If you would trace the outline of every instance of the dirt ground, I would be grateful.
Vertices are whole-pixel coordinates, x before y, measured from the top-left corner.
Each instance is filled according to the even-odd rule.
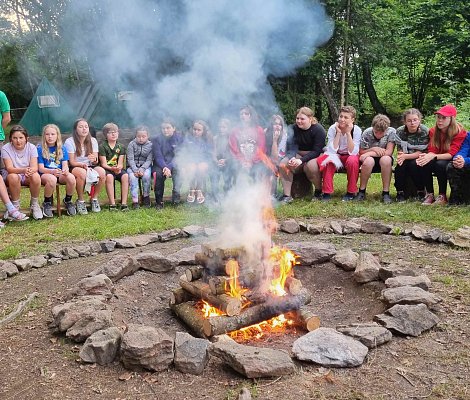
[[[61,264],[27,272],[0,282],[0,316],[14,309],[17,303],[33,292],[38,291],[40,296],[20,317],[0,328],[0,399],[163,399],[167,400],[198,399],[236,399],[242,386],[247,386],[255,399],[470,399],[469,310],[469,276],[470,256],[468,252],[436,244],[431,245],[404,237],[360,234],[348,236],[323,235],[319,236],[278,234],[275,241],[280,244],[300,240],[317,240],[333,242],[338,248],[350,247],[357,251],[366,250],[378,253],[384,261],[409,258],[415,267],[430,277],[433,282],[432,291],[444,299],[438,314],[441,320],[437,327],[417,338],[395,337],[387,344],[370,351],[365,363],[357,369],[327,369],[311,364],[299,363],[295,375],[274,379],[249,380],[242,377],[213,357],[201,376],[185,375],[172,368],[162,373],[138,373],[126,371],[118,362],[106,367],[81,363],[78,356],[79,346],[60,336],[54,336],[47,327],[51,317],[51,308],[65,298],[67,291],[89,272],[109,258],[109,253],[83,259],[65,261]],[[356,285],[349,274],[329,263],[314,267],[296,267],[296,275],[313,294],[313,306],[325,327],[352,322],[371,321],[373,316],[383,311],[384,307],[378,298],[382,284]],[[115,324],[139,323],[161,327],[170,334],[187,330],[168,309],[169,290],[177,286],[177,280],[185,268],[179,266],[173,273],[157,274],[141,271],[116,283]],[[270,334],[248,344],[286,349],[290,351],[293,341],[305,332],[291,331],[287,334]],[[143,251],[157,250],[167,255],[197,243],[197,239],[181,239],[172,242],[149,245]],[[114,253],[140,253],[143,249],[118,250]]]

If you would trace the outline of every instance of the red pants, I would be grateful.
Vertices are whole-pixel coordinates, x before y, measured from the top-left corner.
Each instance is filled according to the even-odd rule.
[[[346,170],[347,174],[347,192],[352,193],[357,193],[357,182],[359,175],[359,155],[339,155],[339,157]],[[323,178],[322,189],[323,193],[330,194],[334,192],[333,178],[336,171],[336,166],[330,162],[326,166],[323,172]]]

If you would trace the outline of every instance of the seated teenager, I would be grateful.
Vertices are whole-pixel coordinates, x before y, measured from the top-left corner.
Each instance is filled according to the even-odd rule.
[[[448,164],[447,173],[451,190],[449,201],[449,205],[470,204],[470,133],[469,131],[459,151],[453,158],[452,162]]]

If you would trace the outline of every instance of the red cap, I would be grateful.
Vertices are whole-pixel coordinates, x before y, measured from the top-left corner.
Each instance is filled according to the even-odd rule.
[[[450,104],[447,104],[439,109],[439,110],[435,112],[435,114],[439,114],[445,117],[456,117],[457,113],[457,110],[454,105]]]

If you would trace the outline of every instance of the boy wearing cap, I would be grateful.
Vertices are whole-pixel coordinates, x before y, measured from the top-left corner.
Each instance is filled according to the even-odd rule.
[[[459,152],[455,155],[452,161],[447,167],[447,171],[449,182],[451,189],[451,194],[449,200],[449,205],[470,204],[470,132],[468,132]]]
[[[451,103],[440,108],[436,113],[436,125],[430,129],[429,134],[430,139],[428,147],[428,153],[420,153],[416,162],[417,165],[424,168],[425,186],[427,193],[422,205],[444,205],[448,202],[446,194],[447,190],[447,167],[460,148],[467,135],[467,133],[463,126],[456,121],[457,112],[456,108]],[[433,172],[436,176],[438,181],[438,196],[434,198],[433,179]]]

